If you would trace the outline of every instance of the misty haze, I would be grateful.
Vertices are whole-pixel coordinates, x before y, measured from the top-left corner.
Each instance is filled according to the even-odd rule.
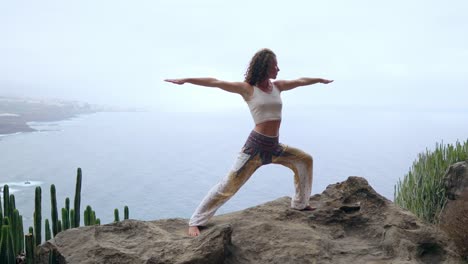
[[[342,181],[352,175],[363,176],[382,195],[393,201],[394,185],[406,174],[419,153],[435,147],[436,142],[452,143],[468,140],[468,36],[468,2],[459,0],[444,4],[437,1],[407,1],[377,2],[368,0],[327,2],[303,1],[237,1],[226,3],[212,0],[188,1],[140,1],[131,3],[108,1],[57,2],[48,0],[34,2],[4,1],[0,3],[0,185],[9,184],[26,227],[33,226],[34,196],[37,185],[42,187],[43,218],[50,218],[50,184],[56,184],[59,208],[74,195],[77,167],[83,170],[82,208],[91,204],[103,224],[114,221],[114,208],[129,207],[131,219],[150,220],[173,217],[188,218],[209,189],[228,172],[253,126],[248,107],[240,96],[215,89],[187,84],[178,86],[163,82],[167,78],[212,77],[230,81],[243,81],[249,59],[257,50],[267,47],[276,52],[279,68],[278,79],[293,79],[305,76],[331,78],[332,84],[300,88],[282,95],[284,106],[280,141],[300,147],[314,157],[313,194],[323,191],[328,184]],[[236,211],[294,193],[293,173],[284,167],[273,165],[261,168],[218,213]],[[269,12],[257,13],[261,7]]]

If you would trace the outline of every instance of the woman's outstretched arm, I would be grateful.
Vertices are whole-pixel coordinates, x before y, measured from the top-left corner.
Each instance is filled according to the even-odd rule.
[[[210,87],[214,87],[219,88],[228,92],[237,93],[247,98],[250,93],[250,85],[245,82],[229,82],[220,80],[213,78],[183,78],[181,79],[168,79],[164,80],[164,81],[180,85],[187,83],[190,83],[196,85]]]
[[[282,91],[290,90],[301,86],[305,86],[314,84],[319,83],[327,84],[333,82],[333,80],[329,80],[321,78],[311,78],[303,77],[305,78],[301,78],[294,80],[279,80],[274,82],[277,87]]]

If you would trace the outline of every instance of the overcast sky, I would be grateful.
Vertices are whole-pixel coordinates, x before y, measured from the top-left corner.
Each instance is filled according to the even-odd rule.
[[[442,107],[467,106],[468,86],[468,1],[403,0],[385,1],[366,0],[294,1],[262,1],[246,0],[226,1],[204,0],[101,1],[97,0],[63,1],[18,1],[0,0],[0,95],[71,99],[101,104],[152,107],[160,109],[227,109],[245,106],[240,96],[223,92],[219,90],[188,85],[177,86],[161,81],[166,78],[210,76],[231,81],[241,81],[251,56],[258,50],[265,47],[271,48],[277,55],[280,69],[279,79],[289,79],[306,76],[335,79],[334,84],[310,86],[287,92],[284,96],[292,105],[365,105]]]

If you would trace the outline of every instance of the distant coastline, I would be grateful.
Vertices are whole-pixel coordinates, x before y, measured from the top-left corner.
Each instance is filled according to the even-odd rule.
[[[63,120],[75,117],[82,114],[89,114],[99,112],[120,111],[114,108],[99,106],[81,102],[73,101],[51,100],[41,100],[25,98],[0,97],[0,135],[6,135],[24,132],[30,132],[37,131],[28,125],[28,122],[50,122]]]

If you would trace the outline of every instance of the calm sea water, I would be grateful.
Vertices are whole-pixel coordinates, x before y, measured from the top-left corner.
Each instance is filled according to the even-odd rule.
[[[145,112],[97,113],[59,122],[30,124],[39,131],[0,137],[0,185],[8,183],[16,198],[16,204],[24,218],[25,226],[32,225],[35,186],[41,186],[43,194],[43,217],[50,218],[50,203],[49,190],[52,183],[56,185],[59,207],[64,207],[65,196],[73,199],[77,167],[83,169],[82,206],[91,205],[103,224],[113,221],[113,208],[119,208],[122,215],[124,205],[129,205],[131,218],[146,220],[174,217],[188,218],[208,190],[228,172],[253,125],[247,111],[233,111],[226,113],[179,113]],[[453,143],[457,140],[463,141],[468,138],[468,116],[466,112],[453,111],[392,110],[365,108],[312,108],[299,111],[285,109],[279,141],[306,150],[314,156],[314,178],[313,193],[320,193],[330,184],[345,180],[349,176],[363,176],[381,194],[392,200],[395,183],[406,174],[418,154],[427,148],[433,149],[436,142]],[[276,165],[268,165],[259,169],[246,184],[218,213],[224,213],[239,210],[275,199],[282,196],[290,196],[293,192],[293,176],[289,169]]]

